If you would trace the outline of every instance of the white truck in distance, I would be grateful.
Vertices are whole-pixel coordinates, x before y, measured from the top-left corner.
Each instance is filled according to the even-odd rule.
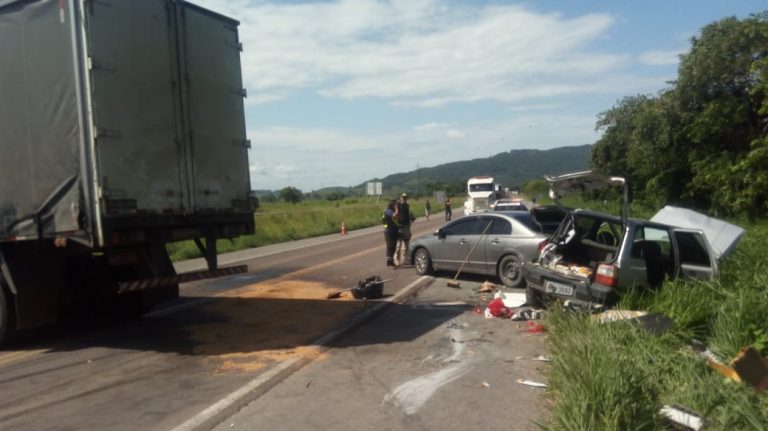
[[[496,201],[497,197],[498,185],[494,183],[494,178],[489,176],[480,176],[470,178],[467,182],[467,197],[464,203],[464,214],[470,214],[476,212],[488,211],[491,210],[491,205]]]

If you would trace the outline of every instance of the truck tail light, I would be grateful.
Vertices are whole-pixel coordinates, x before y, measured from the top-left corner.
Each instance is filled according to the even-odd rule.
[[[616,266],[608,264],[600,264],[597,269],[597,273],[595,281],[600,284],[610,287],[614,287],[618,281],[619,270]]]

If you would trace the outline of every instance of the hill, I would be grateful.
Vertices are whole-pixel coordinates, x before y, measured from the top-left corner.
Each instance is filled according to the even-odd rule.
[[[527,181],[541,178],[545,175],[553,175],[589,169],[591,145],[563,147],[547,150],[513,150],[490,157],[454,162],[391,175],[376,181],[383,181],[384,194],[390,194],[394,191],[404,190],[419,194],[438,189],[455,189],[464,190],[464,185],[469,177],[486,175],[491,176],[504,187],[518,187]]]

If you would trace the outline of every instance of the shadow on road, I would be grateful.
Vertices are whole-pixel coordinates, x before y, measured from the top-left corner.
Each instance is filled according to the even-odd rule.
[[[300,297],[275,297],[283,294],[279,285],[272,290],[248,292],[232,297],[185,297],[184,302],[196,305],[167,314],[126,320],[107,310],[95,314],[77,316],[51,328],[31,334],[30,341],[10,347],[15,350],[44,349],[51,351],[74,351],[97,347],[212,357],[225,357],[229,355],[245,355],[280,351],[284,352],[310,347],[324,335],[345,327],[355,318],[381,304],[381,300],[366,301],[351,299],[348,292],[339,299],[325,299],[329,289],[319,289],[315,298],[308,298],[306,285]],[[402,342],[411,340],[459,314],[462,310],[448,310],[438,319],[432,314],[417,331],[396,331],[376,339],[364,340],[360,342],[375,344]],[[389,303],[390,309],[403,308],[418,313],[409,306]]]

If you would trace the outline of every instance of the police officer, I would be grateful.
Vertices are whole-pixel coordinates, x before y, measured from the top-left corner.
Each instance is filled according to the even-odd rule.
[[[407,201],[408,197],[407,193],[402,193],[396,209],[396,220],[399,230],[398,239],[395,254],[395,264],[400,265],[404,264],[408,255],[409,243],[412,235],[411,230],[411,224],[415,219],[413,214]]]
[[[382,218],[382,222],[384,225],[384,233],[386,244],[386,265],[391,268],[395,268],[394,258],[395,250],[399,234],[399,230],[395,218],[397,200],[391,199],[384,211]]]

